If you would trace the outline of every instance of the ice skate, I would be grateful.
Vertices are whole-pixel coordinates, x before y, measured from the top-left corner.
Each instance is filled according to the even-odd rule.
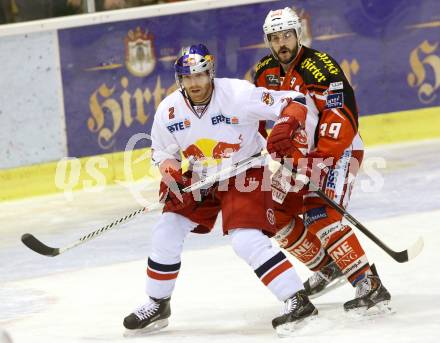
[[[375,266],[371,265],[371,270],[373,274],[368,275],[356,284],[356,295],[355,299],[349,301],[344,304],[344,310],[349,313],[355,315],[366,316],[389,313],[393,312],[390,306],[391,295],[383,285],[377,273]]]
[[[134,336],[152,333],[168,326],[168,318],[171,314],[170,305],[170,298],[158,299],[150,298],[150,301],[146,304],[141,306],[125,318],[123,324],[126,329],[128,329],[123,336]]]
[[[304,326],[307,322],[318,314],[318,311],[315,307],[309,300],[304,290],[300,290],[285,301],[282,315],[273,319],[272,324],[278,335],[278,336],[283,337],[292,336],[296,331]]]
[[[325,294],[331,290],[339,287],[348,281],[347,280],[340,269],[334,261],[332,261],[325,266],[319,271],[312,274],[304,284],[305,291],[309,298],[313,299]]]

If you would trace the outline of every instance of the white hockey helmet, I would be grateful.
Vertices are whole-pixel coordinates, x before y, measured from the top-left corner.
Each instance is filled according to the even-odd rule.
[[[298,52],[301,47],[301,36],[302,32],[301,25],[301,21],[299,17],[295,11],[292,8],[286,7],[285,8],[276,10],[271,10],[266,17],[264,24],[263,23],[264,39],[266,44],[270,49],[275,57],[277,56],[272,49],[268,36],[272,33],[288,30],[294,30],[297,36]]]

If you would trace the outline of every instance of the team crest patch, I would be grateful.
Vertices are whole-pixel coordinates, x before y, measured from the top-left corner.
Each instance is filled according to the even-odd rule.
[[[263,92],[261,100],[262,100],[262,102],[269,106],[273,105],[274,103],[274,99],[270,93],[268,92]]]
[[[344,100],[343,93],[333,93],[335,94],[331,94],[327,95],[326,106],[326,108],[330,109],[333,108],[342,108],[344,105]]]
[[[275,225],[275,215],[273,209],[269,208],[269,210],[268,208],[266,212],[266,216],[268,220],[268,221],[271,225]]]

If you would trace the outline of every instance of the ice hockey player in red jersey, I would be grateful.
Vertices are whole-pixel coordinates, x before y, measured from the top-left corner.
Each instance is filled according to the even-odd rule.
[[[378,308],[388,309],[391,296],[382,284],[374,266],[370,264],[360,243],[350,227],[341,223],[342,216],[306,186],[311,178],[330,197],[345,208],[348,204],[355,178],[363,157],[363,143],[358,132],[358,110],[353,90],[336,61],[326,53],[312,49],[301,44],[301,22],[295,11],[288,7],[268,12],[263,28],[265,41],[271,53],[260,60],[256,68],[255,85],[275,90],[295,90],[305,94],[308,111],[305,122],[280,119],[274,126],[268,140],[268,151],[282,158],[288,158],[293,168],[298,170],[296,183],[285,174],[293,175],[282,166],[273,176],[272,184],[278,233],[276,238],[280,245],[305,264],[314,274],[303,284],[309,296],[317,295],[343,275],[356,289],[356,297],[344,304],[344,310]]]
[[[267,142],[258,134],[259,120],[276,120],[282,116],[304,118],[307,111],[304,95],[294,91],[273,91],[256,87],[248,81],[214,77],[214,58],[203,44],[198,44],[183,49],[175,64],[175,75],[179,88],[163,100],[155,113],[152,131],[152,160],[159,167],[162,175],[160,193],[165,205],[161,216],[153,229],[151,251],[148,259],[146,292],[149,300],[125,318],[123,323],[130,333],[157,330],[165,327],[171,314],[170,299],[181,267],[181,255],[185,238],[190,232],[207,233],[212,229],[220,210],[222,214],[223,233],[231,236],[231,244],[236,254],[249,265],[261,281],[283,303],[283,313],[271,322],[278,334],[284,335],[294,328],[296,323],[304,324],[318,313],[306,294],[302,283],[291,264],[278,246],[273,246],[269,238],[275,231],[271,194],[270,189],[262,187],[264,175],[264,163],[237,175],[232,175],[226,184],[213,186],[204,192],[204,196],[178,191],[190,184],[194,176],[202,177],[228,165],[260,155]],[[190,161],[190,170],[182,174],[181,163],[181,153]],[[255,182],[259,183],[259,187],[252,187]]]

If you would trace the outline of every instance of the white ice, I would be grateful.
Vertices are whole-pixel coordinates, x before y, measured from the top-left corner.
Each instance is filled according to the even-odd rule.
[[[152,336],[137,338],[123,338],[122,318],[145,300],[144,289],[145,262],[149,251],[150,230],[160,213],[144,215],[103,236],[56,257],[40,256],[23,246],[19,240],[22,233],[30,232],[50,246],[63,246],[121,216],[140,207],[123,187],[113,186],[100,193],[78,192],[73,194],[73,200],[66,200],[62,194],[19,201],[0,203],[0,327],[9,332],[15,343],[114,342],[276,342],[280,340],[271,327],[271,319],[279,314],[281,305],[258,280],[252,271],[232,252],[228,238],[221,236],[218,223],[215,232],[208,235],[192,235],[187,239],[181,270],[172,302],[172,314],[169,327]],[[375,262],[384,283],[392,294],[392,306],[396,313],[386,316],[360,320],[345,316],[342,303],[354,296],[354,289],[346,285],[314,301],[320,316],[295,337],[281,340],[296,342],[391,342],[440,342],[440,279],[438,268],[440,257],[440,236],[437,231],[440,221],[440,140],[374,148],[367,151],[365,166],[372,161],[386,161],[386,169],[373,168],[379,173],[373,178],[371,172],[364,170],[358,179],[349,211],[394,250],[403,250],[422,235],[426,244],[421,254],[411,262],[398,264],[358,231],[371,262]],[[292,260],[303,280],[311,274],[299,262]]]

